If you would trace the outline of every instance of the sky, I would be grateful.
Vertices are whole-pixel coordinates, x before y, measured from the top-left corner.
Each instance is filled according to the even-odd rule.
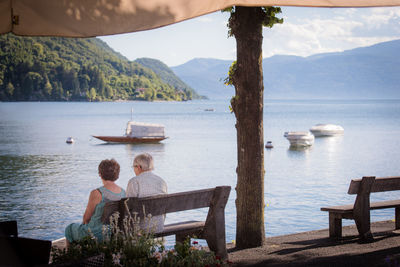
[[[370,45],[391,40],[400,39],[400,7],[368,8],[320,8],[282,7],[282,13],[277,16],[284,19],[284,24],[277,24],[272,28],[263,28],[263,58],[270,57],[274,55],[295,55],[304,57],[318,53],[337,52]],[[227,25],[229,13],[217,12],[153,30],[124,34],[100,37],[104,41],[113,49],[131,60],[144,57],[152,58],[160,60],[171,67],[183,64],[195,58],[210,58],[234,60],[236,56],[236,42],[234,37],[228,38],[228,30]]]

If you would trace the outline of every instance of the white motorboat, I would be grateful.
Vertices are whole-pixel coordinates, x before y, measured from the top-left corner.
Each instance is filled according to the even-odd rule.
[[[309,130],[313,133],[314,137],[327,136],[342,135],[344,132],[344,130],[342,126],[331,124],[318,124],[314,126]]]
[[[286,132],[284,133],[284,137],[286,137],[290,143],[291,146],[300,147],[310,146],[313,145],[314,141],[314,135],[309,132],[301,131],[298,131],[294,132]]]
[[[68,144],[70,144],[74,143],[74,139],[72,137],[68,137],[66,140],[67,145]]]

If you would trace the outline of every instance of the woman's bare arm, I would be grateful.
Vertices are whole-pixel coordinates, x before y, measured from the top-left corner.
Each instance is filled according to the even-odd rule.
[[[95,208],[100,202],[102,198],[102,196],[99,190],[95,189],[96,190],[91,191],[89,198],[89,199],[85,212],[83,216],[83,224],[88,224],[94,212]]]

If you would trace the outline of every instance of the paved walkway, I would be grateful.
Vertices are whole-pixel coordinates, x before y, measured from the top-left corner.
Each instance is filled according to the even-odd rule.
[[[237,251],[232,248],[229,249],[229,258],[234,264],[234,266],[395,266],[400,267],[400,230],[394,230],[394,221],[373,222],[371,227],[374,237],[374,241],[369,243],[361,243],[357,235],[357,229],[354,225],[343,227],[343,239],[335,241],[329,239],[328,229],[305,232],[294,234],[267,238],[264,246],[256,248]]]
[[[400,230],[394,230],[395,226],[393,221],[372,222],[371,228],[374,236],[374,241],[369,243],[361,243],[357,235],[357,230],[355,225],[347,226],[343,227],[343,238],[337,242],[329,239],[328,229],[319,230],[288,235],[267,238],[264,247],[235,251],[232,244],[228,244],[229,260],[233,262],[233,266],[333,266],[337,267],[348,266],[381,266],[400,267]],[[65,247],[65,237],[53,242],[53,246],[61,248]]]

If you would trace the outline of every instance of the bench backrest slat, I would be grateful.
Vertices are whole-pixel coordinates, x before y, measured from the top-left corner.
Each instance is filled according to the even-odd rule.
[[[374,184],[373,184],[371,189],[371,193],[376,192],[380,192],[391,191],[400,190],[400,177],[383,177],[381,178],[376,178]],[[361,180],[363,179],[354,179],[353,181],[352,179],[349,187],[348,194],[358,194],[360,188]]]
[[[138,212],[139,217],[143,217],[143,207],[145,207],[145,215],[150,214],[153,216],[169,213],[200,208],[209,207],[216,188],[211,188],[209,189],[197,190],[170,194],[160,195],[142,198],[128,198],[127,204],[129,208],[130,212]],[[119,201],[113,201],[105,204],[102,221],[107,223],[110,216],[124,205],[126,198]],[[230,190],[230,186],[221,186],[223,190]]]
[[[10,237],[2,236],[0,239],[0,247],[1,255],[5,255],[0,257],[0,266],[45,266],[49,263],[52,241],[27,238],[17,237]]]

